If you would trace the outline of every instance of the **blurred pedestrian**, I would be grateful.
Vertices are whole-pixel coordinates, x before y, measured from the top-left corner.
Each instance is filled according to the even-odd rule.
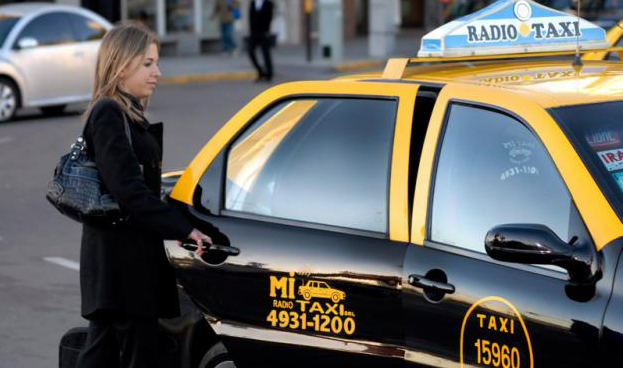
[[[250,35],[248,39],[248,51],[251,61],[258,72],[257,82],[263,81],[270,82],[273,77],[273,68],[271,54],[271,36],[270,31],[274,6],[271,0],[252,0],[250,4],[249,19],[249,23]],[[258,45],[261,49],[264,60],[264,67],[260,66],[256,57],[255,51]]]
[[[212,17],[213,18],[218,18],[220,25],[221,36],[223,52],[232,56],[235,54],[236,47],[237,47],[234,34],[234,21],[240,17],[240,5],[238,0],[216,0]]]
[[[203,251],[203,242],[211,242],[210,238],[194,228],[183,215],[160,199],[162,123],[150,124],[144,116],[146,101],[154,91],[160,72],[158,68],[158,40],[152,32],[138,23],[127,23],[116,26],[106,34],[102,41],[97,59],[93,97],[89,105],[84,133],[88,155],[94,159],[104,186],[117,200],[122,210],[129,218],[119,223],[99,226],[83,224],[80,260],[81,314],[90,321],[86,344],[81,353],[77,364],[77,368],[149,368],[158,367],[158,318],[171,318],[180,315],[175,277],[165,254],[163,239],[181,239],[190,238],[197,243],[199,256]]]

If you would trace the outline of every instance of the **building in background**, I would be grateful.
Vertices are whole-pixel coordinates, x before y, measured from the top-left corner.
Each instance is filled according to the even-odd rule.
[[[196,54],[220,50],[218,20],[211,18],[215,0],[49,0],[48,2],[81,6],[91,9],[113,22],[124,19],[134,19],[144,23],[158,34],[162,40],[163,54]],[[275,13],[273,23],[273,31],[276,35],[279,44],[303,44],[305,36],[304,0],[275,0]],[[368,36],[370,0],[341,0],[343,12],[343,37],[347,39]],[[423,25],[423,8],[424,0],[400,0],[401,6],[402,24],[409,27],[418,27]],[[253,0],[240,0],[242,17],[236,24],[236,35],[241,38],[247,34],[249,4]],[[318,8],[320,0],[314,0],[314,11],[312,15],[312,39],[318,40]],[[14,1],[0,0],[0,4],[24,2],[20,0]]]
[[[134,19],[144,23],[158,34],[162,41],[162,54],[169,55],[197,54],[221,50],[218,20],[211,17],[215,0],[49,0],[48,2],[85,6],[113,22],[123,19]],[[398,18],[398,28],[433,28],[447,21],[485,6],[494,0],[396,0],[399,4],[392,17]],[[342,37],[346,40],[357,37],[376,37],[378,28],[378,8],[383,5],[375,0],[331,0],[341,2],[342,12]],[[273,31],[276,35],[279,44],[303,44],[306,36],[304,6],[305,0],[273,0],[275,4],[275,12],[273,22]],[[614,8],[623,9],[623,0],[583,0],[583,7],[587,13],[596,14],[591,18],[597,18],[603,14],[613,13]],[[247,34],[249,5],[252,0],[241,0],[241,19],[236,22],[236,34],[240,39]],[[319,41],[319,14],[318,7],[329,0],[313,0],[313,7],[311,27],[312,40]],[[540,0],[541,3],[558,8],[565,7],[570,0]],[[24,1],[14,1],[0,0],[0,4]],[[388,20],[395,27],[396,19]]]

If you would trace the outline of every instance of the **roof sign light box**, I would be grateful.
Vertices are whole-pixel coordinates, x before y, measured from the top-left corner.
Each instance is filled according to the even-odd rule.
[[[448,23],[424,36],[417,57],[456,57],[480,55],[510,54],[531,52],[570,51],[577,47],[581,50],[603,49],[609,47],[606,37],[606,32],[601,28],[576,16],[552,9],[530,0],[499,0],[486,8]]]

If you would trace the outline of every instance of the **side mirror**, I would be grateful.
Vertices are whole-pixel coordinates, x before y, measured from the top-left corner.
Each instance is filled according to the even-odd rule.
[[[485,248],[488,255],[494,259],[501,261],[526,264],[543,264],[559,266],[568,271],[570,281],[575,284],[586,284],[593,283],[602,276],[598,263],[598,256],[592,244],[584,244],[578,241],[577,237],[572,238],[571,242],[567,243],[562,240],[550,229],[544,225],[534,224],[508,224],[496,226],[488,232],[485,239]]]
[[[29,37],[24,37],[20,39],[19,40],[17,44],[18,49],[26,49],[33,48],[38,46],[38,42],[35,38]]]

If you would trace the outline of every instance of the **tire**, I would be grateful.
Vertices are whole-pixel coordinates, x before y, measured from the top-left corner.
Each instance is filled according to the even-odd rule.
[[[15,83],[11,80],[5,77],[0,77],[0,122],[10,121],[14,116],[18,106],[19,97],[19,93]]]
[[[303,294],[303,298],[307,301],[309,301],[311,299],[311,295],[309,291],[305,291]]]
[[[340,301],[340,297],[338,293],[334,293],[331,295],[331,299],[334,303],[338,303]]]
[[[234,363],[224,345],[220,342],[218,342],[209,349],[203,357],[199,365],[199,368],[236,368]]]
[[[62,114],[67,105],[63,104],[64,105],[56,105],[40,107],[40,109],[44,115],[53,116],[54,116]]]

